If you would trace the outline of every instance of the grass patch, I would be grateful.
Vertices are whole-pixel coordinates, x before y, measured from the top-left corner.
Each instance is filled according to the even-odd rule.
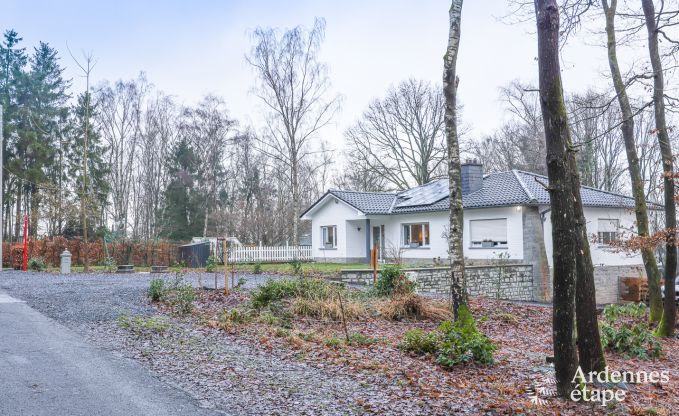
[[[441,320],[450,319],[451,314],[446,305],[442,302],[437,302],[413,293],[411,293],[385,300],[377,302],[377,309],[380,315],[385,319],[398,321],[406,319],[424,319]]]
[[[132,332],[139,334],[143,334],[154,333],[161,334],[165,332],[170,328],[170,324],[164,319],[153,317],[139,317],[141,316],[130,317],[126,315],[122,315],[118,317],[118,326],[122,328],[130,330]]]

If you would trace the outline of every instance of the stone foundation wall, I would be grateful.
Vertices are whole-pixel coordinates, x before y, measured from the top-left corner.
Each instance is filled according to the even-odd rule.
[[[533,300],[533,271],[531,265],[521,264],[512,264],[500,266],[470,266],[465,269],[467,281],[467,292],[473,296],[484,296],[503,299],[529,301]],[[433,267],[431,268],[412,268],[404,269],[407,278],[416,283],[416,291],[423,293],[448,294],[450,288],[449,269],[445,267]],[[373,279],[372,270],[341,270],[340,279],[346,283],[372,285]]]

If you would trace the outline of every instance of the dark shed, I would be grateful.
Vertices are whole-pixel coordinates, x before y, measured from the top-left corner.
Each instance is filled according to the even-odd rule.
[[[194,267],[205,267],[207,264],[207,260],[211,253],[210,241],[203,241],[201,242],[191,243],[184,245],[178,247],[178,262],[184,262],[187,266]]]

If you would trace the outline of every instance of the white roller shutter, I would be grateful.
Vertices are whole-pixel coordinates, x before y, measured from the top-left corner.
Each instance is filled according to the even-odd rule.
[[[507,242],[507,219],[490,219],[488,220],[470,220],[470,234],[472,242],[492,241],[497,242]]]

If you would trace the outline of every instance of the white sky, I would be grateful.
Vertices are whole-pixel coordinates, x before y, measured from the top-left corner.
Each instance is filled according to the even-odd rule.
[[[175,96],[180,103],[192,104],[207,92],[224,96],[232,116],[257,128],[260,106],[249,92],[255,77],[243,59],[250,48],[249,31],[258,26],[287,28],[297,25],[311,26],[315,17],[325,17],[327,24],[326,40],[322,47],[322,59],[328,63],[334,90],[344,96],[343,110],[322,135],[338,148],[342,146],[342,132],[358,117],[372,99],[383,96],[388,87],[410,77],[440,83],[442,71],[442,58],[447,40],[449,2],[445,0],[299,1],[111,1],[73,0],[67,1],[5,0],[0,21],[0,30],[15,28],[24,39],[24,46],[31,48],[41,39],[60,50],[67,73],[80,91],[83,87],[66,49],[66,43],[78,56],[82,50],[93,52],[99,60],[93,75],[95,81],[133,78],[142,70],[157,88]],[[463,121],[472,127],[471,137],[478,137],[498,127],[505,116],[498,98],[498,88],[515,79],[535,83],[537,68],[534,23],[510,25],[498,19],[509,12],[506,0],[468,0],[464,3],[461,45],[458,72],[461,80],[459,94],[464,107]],[[607,69],[605,49],[597,45],[598,37],[589,33],[570,43],[563,53],[564,81],[567,94],[602,84],[599,74]],[[622,59],[629,52],[621,50]]]

